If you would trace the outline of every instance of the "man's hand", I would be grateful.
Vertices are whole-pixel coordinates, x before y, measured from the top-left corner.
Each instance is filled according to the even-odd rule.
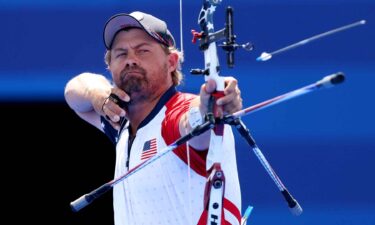
[[[111,124],[115,129],[119,129],[120,127],[119,128],[120,117],[124,117],[126,114],[125,108],[121,108],[121,106],[125,105],[130,99],[128,95],[122,90],[118,88],[112,88],[111,90],[111,94],[106,98],[102,104],[101,109],[101,110],[105,117]]]
[[[226,77],[225,80],[224,96],[218,99],[216,103],[217,105],[222,107],[222,111],[217,111],[218,115],[222,118],[224,115],[231,114],[238,111],[242,109],[243,106],[242,103],[241,93],[239,89],[237,80],[232,77]],[[211,94],[216,90],[216,84],[214,80],[209,80],[201,86],[200,95],[200,104],[199,108],[203,116],[208,112],[208,105]]]
[[[241,93],[239,89],[237,80],[232,77],[226,77],[225,80],[224,96],[219,98],[215,103],[223,109],[217,115],[222,118],[225,115],[234,113],[242,109],[242,102]],[[211,94],[216,90],[216,82],[213,80],[209,80],[201,86],[200,95],[191,104],[189,108],[198,107],[202,117],[203,118],[208,111],[208,105]],[[210,132],[205,132],[189,141],[189,144],[193,147],[198,150],[204,150],[208,149],[209,145],[210,136]],[[189,132],[195,127],[190,126],[191,115],[188,111],[180,121],[180,133],[182,136],[187,134]]]

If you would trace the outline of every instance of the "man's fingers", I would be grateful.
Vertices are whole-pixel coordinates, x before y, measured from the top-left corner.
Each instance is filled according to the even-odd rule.
[[[224,93],[225,95],[219,99],[218,98],[217,104],[219,105],[223,105],[232,103],[240,98],[240,93],[239,89],[235,88],[231,88],[233,89],[226,89],[226,93]]]
[[[218,114],[222,115],[236,112],[242,109],[242,102],[241,93],[238,87],[238,83],[236,79],[229,77],[227,77],[225,81],[226,85],[224,91],[224,96],[220,97],[216,102],[217,105],[222,106],[222,108]],[[216,82],[213,80],[208,80],[201,88],[201,111],[207,111],[208,104],[211,94],[215,91],[216,87]]]
[[[213,80],[208,80],[205,85],[205,91],[208,95],[209,94],[215,91],[216,87],[216,82]]]
[[[117,130],[120,130],[120,124],[118,123],[113,122],[109,120],[109,122],[112,126],[114,128]]]
[[[105,115],[106,119],[111,121],[118,122],[120,119],[120,115],[118,115],[115,111],[114,113],[113,108],[117,107],[119,106],[113,106],[116,104],[110,101],[106,101],[108,102],[103,106],[103,111]]]
[[[224,112],[227,113],[231,114],[236,112],[242,109],[243,105],[242,104],[242,100],[240,97],[238,101],[234,101],[231,103],[224,105],[223,108]]]
[[[121,89],[117,88],[112,88],[111,90],[111,94],[112,94],[116,95],[119,99],[123,101],[128,102],[130,101],[130,98],[128,94]]]
[[[126,114],[125,110],[119,106],[117,101],[116,98],[108,98],[104,103],[102,109],[103,112],[108,120],[108,117],[111,121],[118,122],[120,119],[120,117],[124,117]]]
[[[224,90],[224,94],[226,94],[226,95],[231,93],[232,92],[236,91],[237,88],[238,90],[238,84],[237,80],[236,80],[232,78],[227,78],[226,83],[225,81],[226,85]]]

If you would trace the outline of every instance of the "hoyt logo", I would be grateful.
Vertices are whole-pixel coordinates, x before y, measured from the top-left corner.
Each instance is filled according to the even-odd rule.
[[[218,222],[218,216],[214,214],[211,214],[210,219],[211,223],[209,224],[214,225],[218,225],[219,220]]]

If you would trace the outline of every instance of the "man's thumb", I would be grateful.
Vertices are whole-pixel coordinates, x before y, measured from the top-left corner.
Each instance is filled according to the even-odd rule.
[[[205,89],[206,93],[210,94],[211,93],[215,91],[216,87],[216,82],[213,80],[209,80],[206,82]]]

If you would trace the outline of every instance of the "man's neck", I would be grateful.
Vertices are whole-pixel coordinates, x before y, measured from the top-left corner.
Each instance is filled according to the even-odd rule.
[[[134,105],[129,106],[128,109],[127,115],[128,119],[130,122],[131,129],[133,134],[135,135],[138,128],[141,122],[147,117],[154,107],[156,105],[157,101],[154,101],[150,102],[146,102],[138,103]]]
[[[130,122],[131,130],[132,134],[135,136],[139,126],[142,122],[151,112],[159,101],[160,99],[166,91],[165,89],[163,92],[156,95],[149,99],[135,102],[133,102],[128,106],[127,113],[127,118]]]

